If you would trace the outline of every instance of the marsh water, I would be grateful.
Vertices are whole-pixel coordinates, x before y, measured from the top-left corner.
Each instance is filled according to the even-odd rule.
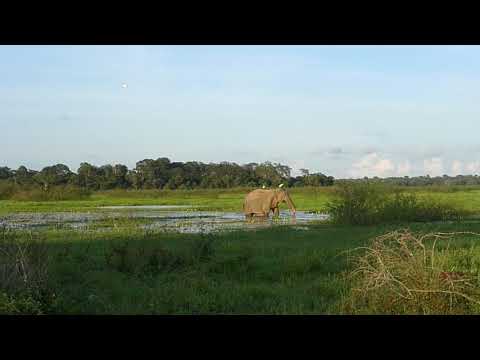
[[[281,211],[278,219],[255,219],[248,223],[241,212],[203,211],[195,207],[182,205],[172,206],[152,205],[154,206],[112,206],[99,208],[92,212],[17,213],[0,216],[0,227],[30,229],[68,228],[70,229],[104,231],[127,224],[146,229],[162,231],[173,231],[185,233],[210,232],[225,230],[246,229],[252,229],[280,225],[292,225],[299,229],[308,229],[304,226],[310,224],[328,219],[328,215],[297,211],[296,216],[292,217],[288,211]]]

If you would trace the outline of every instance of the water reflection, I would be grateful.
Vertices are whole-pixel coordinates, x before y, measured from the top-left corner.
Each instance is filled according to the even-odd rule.
[[[314,214],[297,211],[296,216],[291,216],[288,211],[281,211],[277,218],[254,217],[246,220],[244,214],[235,212],[205,211],[175,211],[164,209],[147,209],[143,207],[135,209],[130,208],[116,211],[117,207],[94,212],[33,213],[12,214],[0,217],[0,227],[29,229],[34,228],[38,229],[51,228],[67,228],[82,231],[88,230],[95,231],[107,231],[113,228],[120,228],[128,226],[133,226],[145,229],[163,231],[172,231],[189,233],[218,231],[222,230],[251,229],[280,225],[294,225],[309,224],[315,221],[323,221],[329,219],[327,214]]]

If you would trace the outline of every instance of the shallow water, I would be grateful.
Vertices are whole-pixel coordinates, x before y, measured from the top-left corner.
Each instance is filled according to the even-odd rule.
[[[298,211],[293,218],[288,211],[281,211],[279,218],[259,219],[252,221],[246,221],[243,213],[235,212],[184,210],[173,210],[190,208],[187,206],[122,206],[120,207],[103,207],[101,211],[87,212],[30,213],[17,213],[0,217],[0,227],[27,229],[39,229],[64,228],[82,230],[104,231],[114,228],[122,227],[122,220],[130,220],[129,226],[134,226],[145,229],[157,231],[172,231],[186,233],[211,232],[227,230],[244,229],[254,229],[280,225],[294,225],[299,231],[308,229],[305,225],[328,219],[328,214],[315,214]]]
[[[140,209],[152,210],[159,209],[157,210],[171,209],[192,208],[198,208],[203,206],[183,205],[133,205],[135,206],[127,205],[117,205],[115,206],[103,206],[99,208],[102,209],[123,209],[142,210]]]

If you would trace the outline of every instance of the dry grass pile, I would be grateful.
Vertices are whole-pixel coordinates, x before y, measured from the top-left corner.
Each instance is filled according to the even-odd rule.
[[[0,228],[0,314],[40,314],[44,313],[53,301],[54,294],[50,291],[49,284],[49,264],[50,262],[48,249],[45,240],[29,232],[28,236],[21,236],[16,232]]]
[[[480,284],[478,274],[478,255],[474,248],[469,249],[450,249],[451,243],[468,235],[480,235],[468,232],[415,234],[407,230],[399,230],[385,234],[374,239],[371,246],[357,249],[362,250],[361,254],[353,257],[353,271],[349,274],[354,286],[342,305],[345,313],[366,314],[466,314],[477,313],[480,309]]]

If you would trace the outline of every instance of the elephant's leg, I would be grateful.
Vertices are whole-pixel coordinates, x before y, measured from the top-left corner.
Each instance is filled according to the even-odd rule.
[[[279,217],[279,208],[278,206],[274,208],[273,211],[274,217]]]

